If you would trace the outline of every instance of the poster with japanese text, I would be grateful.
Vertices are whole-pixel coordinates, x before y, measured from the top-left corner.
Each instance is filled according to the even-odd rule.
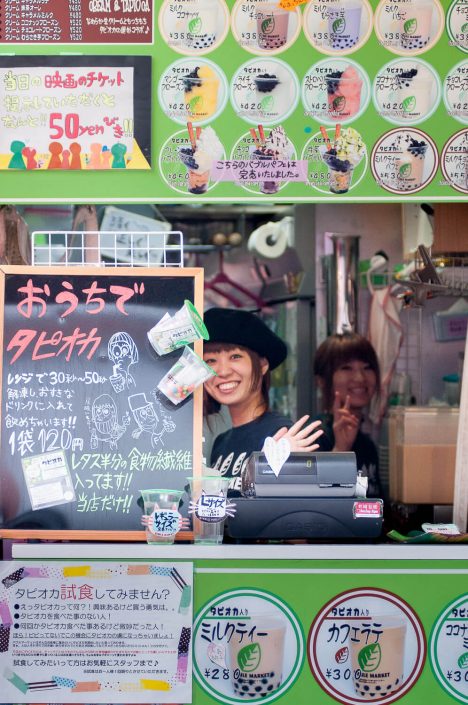
[[[4,302],[0,494],[2,515],[8,527],[32,526],[46,529],[141,530],[142,490],[158,487],[183,490],[200,451],[196,439],[201,438],[201,399],[195,392],[176,405],[158,389],[160,381],[183,354],[183,347],[159,355],[150,344],[147,333],[166,313],[173,314],[188,300],[196,303],[200,292],[195,283],[201,270],[138,269],[95,269],[69,268],[62,270],[42,268],[26,269],[11,267],[1,271]]]
[[[134,170],[151,168],[151,107],[144,104],[151,83],[151,59],[147,57],[61,57],[0,57],[0,169],[27,171],[36,170]]]
[[[4,562],[1,566],[0,589],[0,640],[2,701],[6,703],[37,703],[41,702],[106,703],[152,703],[156,700],[166,703],[192,703],[191,667],[193,567],[192,563],[97,563],[83,564],[56,562],[49,564]]]
[[[139,172],[127,164],[127,176],[109,181],[93,170],[69,171],[65,180],[52,169],[42,179],[11,169],[0,175],[0,190],[8,201],[26,203],[64,198],[86,202],[264,202],[311,202],[464,201],[468,192],[468,0],[230,0],[162,0],[153,6],[153,43],[143,46],[135,34],[135,48],[153,63],[153,74],[145,94],[146,110],[151,111],[152,147],[151,170]],[[115,27],[116,5],[105,0],[71,0],[89,27]],[[122,20],[130,20],[130,9],[148,18],[145,0],[118,0]],[[3,37],[5,53],[13,48],[18,58],[31,52],[35,42]],[[80,43],[72,39],[65,49],[100,54],[97,46],[84,36]],[[59,49],[38,35],[37,44],[51,54]],[[35,18],[40,8],[33,4]]]
[[[32,44],[45,43],[57,44],[85,42],[89,44],[151,44],[153,39],[153,0],[89,0],[85,3],[80,0],[29,0],[26,6],[21,0],[3,0],[0,6],[0,42]]]

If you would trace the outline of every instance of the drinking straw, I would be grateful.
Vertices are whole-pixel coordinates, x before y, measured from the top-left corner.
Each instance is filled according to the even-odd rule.
[[[336,142],[340,136],[341,130],[341,124],[337,123],[335,127],[334,141],[336,144]]]
[[[197,127],[196,130],[196,139],[198,140],[200,138],[201,132],[201,127]]]
[[[258,126],[258,131],[260,136],[261,144],[264,145],[266,141],[264,130],[262,125],[260,123]]]
[[[252,137],[254,140],[256,147],[260,149],[261,145],[258,139],[255,129],[253,127],[251,128],[250,129],[250,133]]]
[[[192,122],[187,122],[187,127],[189,135],[191,146],[194,151],[195,151],[196,147],[196,141],[194,133],[193,126]]]
[[[325,141],[327,149],[327,151],[331,151],[332,147],[328,134],[325,127],[324,126],[320,126],[320,131]]]

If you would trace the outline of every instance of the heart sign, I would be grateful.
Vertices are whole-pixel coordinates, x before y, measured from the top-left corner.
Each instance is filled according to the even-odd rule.
[[[263,448],[263,452],[269,465],[277,478],[284,464],[287,460],[290,454],[291,448],[289,440],[284,437],[277,441],[271,437],[266,437]]]

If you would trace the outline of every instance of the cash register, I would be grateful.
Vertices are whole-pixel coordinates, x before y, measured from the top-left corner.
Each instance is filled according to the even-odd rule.
[[[251,454],[244,467],[241,479],[241,497],[233,499],[236,505],[236,513],[227,520],[227,533],[231,538],[241,540],[264,539],[368,539],[379,537],[382,529],[383,503],[381,499],[366,498],[366,480],[358,475],[355,454],[351,452],[292,453],[276,476],[263,453],[256,452]]]

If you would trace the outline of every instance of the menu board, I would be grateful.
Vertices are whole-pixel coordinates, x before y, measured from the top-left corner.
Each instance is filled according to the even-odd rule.
[[[91,268],[36,268],[6,267],[0,270],[0,283],[3,300],[3,347],[0,488],[1,512],[6,522],[20,527],[22,518],[44,528],[139,530],[142,510],[137,504],[141,490],[156,487],[183,489],[201,452],[201,398],[197,392],[176,406],[158,391],[157,385],[181,355],[180,349],[159,357],[151,346],[146,333],[168,312],[173,315],[187,298],[200,308],[201,269]]]
[[[151,110],[145,102],[151,83],[151,59],[147,57],[112,57],[0,56],[0,84],[3,88],[4,98],[0,105],[0,169],[32,171],[37,170],[102,170],[151,169]]]
[[[147,108],[153,107],[153,173],[113,175],[112,183],[93,175],[71,174],[66,180],[47,175],[58,195],[77,194],[91,201],[112,197],[132,201],[147,199],[154,202],[213,201],[245,202],[271,200],[288,202],[430,200],[465,200],[468,189],[468,0],[232,0],[161,0],[156,7],[154,45],[144,50],[154,58],[152,89],[146,96]],[[13,182],[0,178],[0,187],[15,200],[41,198],[39,180],[12,174]],[[111,18],[102,0],[102,16]]]
[[[62,43],[77,42],[106,44],[119,43],[145,44],[153,42],[153,0],[89,0],[85,2],[81,0],[30,0],[26,3],[22,0],[2,0],[0,7],[0,42],[33,44],[44,43]]]

